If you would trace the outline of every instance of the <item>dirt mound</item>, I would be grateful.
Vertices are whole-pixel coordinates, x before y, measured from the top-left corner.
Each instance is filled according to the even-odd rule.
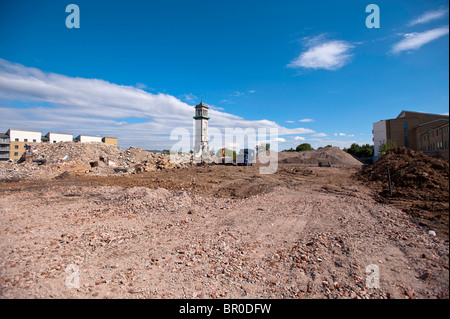
[[[391,178],[393,188],[399,188],[410,189],[405,193],[410,197],[421,199],[425,198],[442,199],[448,199],[449,193],[449,161],[442,158],[431,157],[404,147],[399,147],[390,151],[373,165],[361,173],[363,177],[370,181],[379,181],[387,183],[387,167],[389,167]]]
[[[379,202],[386,203],[402,209],[404,212],[408,213],[415,222],[432,230],[437,230],[439,236],[448,240],[449,214],[449,163],[446,159],[427,156],[422,153],[411,150],[401,146],[390,151],[370,167],[356,174],[357,178],[367,182],[368,185],[376,191],[375,199]],[[389,168],[392,184],[392,196],[388,190],[387,166]]]
[[[310,151],[298,152],[279,152],[279,163],[288,164],[303,164],[317,166],[319,159],[325,158],[329,161],[332,166],[343,167],[361,167],[363,164],[351,155],[343,151],[336,147],[328,147],[323,149]]]

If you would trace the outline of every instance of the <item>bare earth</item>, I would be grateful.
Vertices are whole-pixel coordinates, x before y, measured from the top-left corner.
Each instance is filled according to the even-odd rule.
[[[72,173],[56,178],[3,182],[0,187],[0,298],[449,298],[449,256],[448,237],[437,231],[437,236],[428,234],[429,228],[414,222],[409,215],[398,208],[374,201],[374,190],[351,176],[360,168],[316,167],[301,166],[287,159],[274,175],[260,175],[258,166],[242,167],[216,165],[176,169],[122,176],[92,176]],[[379,288],[368,288],[365,280],[373,275],[365,270],[375,265],[379,270]],[[69,284],[75,269],[79,269],[79,289]]]

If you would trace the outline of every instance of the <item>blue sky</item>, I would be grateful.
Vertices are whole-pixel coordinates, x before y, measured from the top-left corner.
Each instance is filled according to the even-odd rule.
[[[7,0],[0,3],[0,130],[5,131],[10,127],[40,130],[118,136],[120,147],[137,146],[149,149],[169,148],[174,142],[169,139],[171,130],[178,127],[192,128],[192,107],[202,99],[212,107],[210,128],[243,127],[274,127],[279,129],[278,149],[286,149],[307,141],[315,147],[331,144],[343,147],[354,143],[371,143],[372,122],[395,117],[403,110],[448,114],[449,96],[449,42],[448,1],[225,1],[95,1],[75,0],[71,2]],[[72,2],[80,7],[80,29],[68,29],[65,24],[66,16],[65,8]],[[365,7],[371,3],[378,4],[380,11],[380,28],[367,28]]]

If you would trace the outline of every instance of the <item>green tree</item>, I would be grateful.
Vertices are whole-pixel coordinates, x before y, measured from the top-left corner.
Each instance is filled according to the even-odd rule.
[[[344,151],[356,157],[360,157],[358,158],[365,157],[372,157],[373,155],[373,145],[365,144],[361,146],[355,143],[354,143],[349,147],[351,148],[344,148]]]
[[[381,144],[380,149],[378,155],[384,156],[389,150],[397,147],[396,141],[388,140]]]
[[[305,151],[310,151],[315,149],[313,148],[312,147],[309,143],[303,143],[301,144],[296,147],[296,151],[298,152]]]

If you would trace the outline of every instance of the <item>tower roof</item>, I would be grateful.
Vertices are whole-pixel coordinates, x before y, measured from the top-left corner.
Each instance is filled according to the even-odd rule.
[[[208,108],[210,107],[206,104],[202,102],[204,101],[201,101],[197,106],[196,104],[195,108]]]

